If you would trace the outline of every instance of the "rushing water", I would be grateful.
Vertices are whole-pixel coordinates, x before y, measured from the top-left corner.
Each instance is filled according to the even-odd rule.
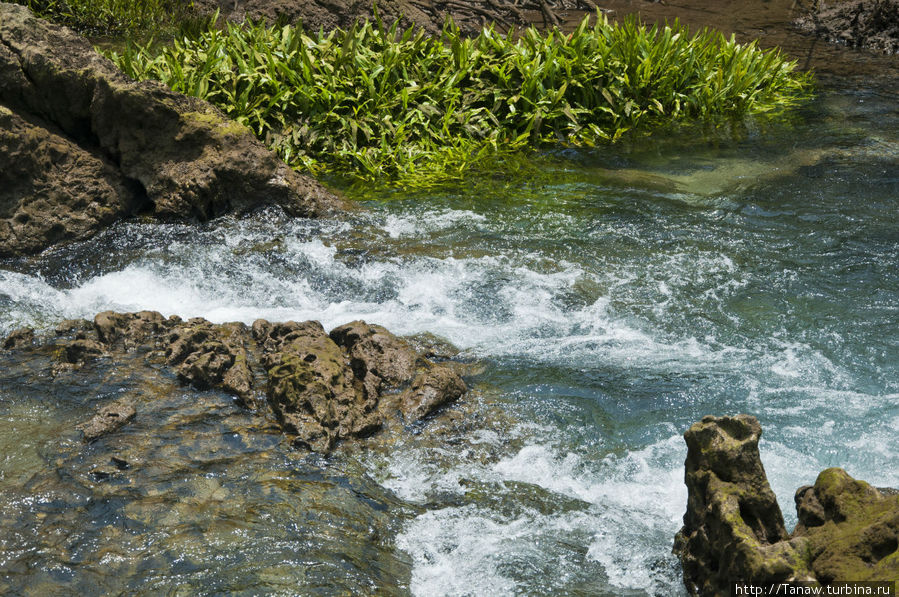
[[[100,310],[152,310],[219,321],[318,319],[328,328],[362,317],[404,335],[431,332],[453,343],[473,365],[467,380],[472,390],[454,425],[438,422],[387,447],[348,447],[327,460],[291,450],[267,421],[214,392],[170,391],[121,432],[83,450],[71,425],[111,396],[175,386],[164,371],[152,380],[102,373],[54,381],[40,372],[45,356],[33,355],[29,375],[0,362],[0,410],[0,590],[22,593],[218,593],[482,595],[677,595],[683,592],[671,545],[685,507],[683,430],[704,414],[755,413],[763,425],[762,457],[789,524],[796,522],[791,494],[825,467],[838,465],[878,486],[899,486],[899,110],[890,94],[830,91],[788,125],[748,126],[739,137],[646,139],[589,154],[555,156],[528,182],[474,181],[468,191],[388,195],[337,221],[294,221],[272,212],[195,227],[128,222],[89,242],[46,253],[34,261],[7,262],[0,274],[0,332],[27,325],[50,329],[64,318],[91,317]],[[124,471],[105,471],[112,453],[129,463]]]

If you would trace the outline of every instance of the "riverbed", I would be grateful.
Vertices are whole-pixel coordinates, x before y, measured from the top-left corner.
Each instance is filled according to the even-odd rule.
[[[50,331],[61,321],[107,310],[151,310],[214,321],[320,320],[327,329],[360,318],[404,335],[432,334],[457,348],[472,392],[444,418],[413,429],[397,443],[348,445],[327,458],[294,449],[264,416],[246,410],[224,394],[181,389],[165,370],[143,379],[93,366],[80,373],[50,377],[40,355],[18,360],[0,355],[0,591],[21,594],[184,594],[685,595],[671,546],[686,506],[683,431],[705,414],[753,413],[764,427],[761,455],[789,526],[795,523],[792,493],[826,467],[839,466],[877,486],[899,486],[899,108],[889,91],[831,86],[807,107],[780,119],[750,121],[713,130],[688,128],[595,150],[549,152],[521,177],[478,177],[442,191],[349,191],[365,208],[333,220],[292,220],[276,210],[194,226],[134,221],[119,223],[92,240],[0,265],[0,335],[26,325]],[[73,426],[113,396],[158,392],[162,396],[127,428],[85,448]],[[110,469],[110,454],[127,463]]]

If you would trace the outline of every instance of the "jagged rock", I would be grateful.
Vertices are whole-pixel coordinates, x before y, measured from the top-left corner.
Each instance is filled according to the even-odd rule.
[[[150,311],[143,311],[135,313],[116,313],[109,310],[96,315],[93,322],[99,341],[110,346],[121,344],[125,350],[132,350],[139,345],[144,343],[154,335],[162,333],[172,322],[181,322],[180,317],[168,320],[159,313]]]
[[[358,378],[363,379],[368,375],[375,375],[386,384],[393,386],[410,379],[415,373],[418,356],[408,343],[398,338],[381,326],[368,324],[358,320],[333,329],[330,334],[331,339],[346,350],[349,354],[354,372]]]
[[[104,354],[104,346],[100,343],[92,339],[76,337],[73,341],[67,343],[59,354],[60,358],[60,365],[71,365],[76,367],[96,359]]]
[[[120,172],[98,152],[85,149],[48,125],[27,121],[0,104],[0,255],[4,256],[37,250],[61,240],[85,238],[123,216],[140,210],[140,201]],[[0,44],[0,60],[3,60],[3,46]]]
[[[688,505],[683,527],[676,537],[675,548],[683,564],[685,585],[693,595],[728,594],[732,583],[737,579],[766,584],[783,582],[793,577],[801,556],[795,546],[786,542],[788,536],[776,498],[768,483],[758,451],[761,427],[756,419],[747,415],[733,417],[704,417],[701,422],[694,424],[684,435],[688,448],[685,479],[688,489]]]
[[[357,390],[352,368],[347,367],[347,356],[317,322],[289,323],[273,327],[272,333],[279,339],[275,349],[268,352],[262,359],[268,373],[269,399],[278,418],[287,429],[298,436],[297,441],[318,451],[329,451],[338,439],[363,436],[373,432],[381,426],[380,414],[375,412],[378,397]],[[262,341],[272,340],[271,335]]]
[[[435,412],[440,407],[459,398],[468,390],[462,378],[448,367],[441,365],[435,365],[416,377],[409,389],[404,392],[400,400],[400,408],[407,422],[415,422],[423,419]]]
[[[100,408],[97,414],[87,421],[77,426],[78,430],[82,431],[84,442],[89,443],[120,428],[133,419],[137,412],[131,398],[122,398]]]
[[[241,212],[274,202],[293,215],[316,216],[341,206],[339,200],[316,182],[291,170],[248,131],[202,100],[177,94],[155,82],[134,83],[94,50],[88,41],[71,31],[37,18],[23,6],[0,3],[0,257],[34,252],[60,241],[86,238],[112,222],[138,212],[185,220],[205,220],[227,212]]]
[[[263,390],[272,413],[284,431],[293,436],[295,444],[321,452],[328,452],[341,440],[366,437],[380,430],[388,420],[418,421],[466,392],[464,381],[446,364],[436,365],[414,351],[409,344],[382,327],[358,321],[338,327],[329,334],[316,321],[275,323],[259,319],[250,327],[240,323],[214,324],[200,317],[184,321],[177,317],[166,318],[157,312],[119,313],[109,311],[96,314],[94,321],[72,320],[59,324],[55,337],[40,340],[52,346],[57,359],[56,370],[73,369],[100,356],[110,356],[110,363],[127,353],[144,353],[148,364],[169,366],[181,383],[201,389],[218,389],[235,395],[245,406],[258,407]],[[128,359],[130,368],[141,362]]]
[[[247,366],[247,351],[246,344],[250,337],[249,330],[245,325],[238,323],[215,325],[201,318],[194,318],[185,322],[175,321],[170,324],[174,325],[165,339],[165,354],[167,363],[174,367],[179,379],[200,389],[219,387],[236,395],[245,401],[249,401],[252,388],[252,375]]]
[[[94,323],[86,319],[71,319],[60,322],[55,329],[55,333],[60,336],[71,334],[78,332],[84,332],[94,328]]]
[[[7,336],[3,343],[3,348],[8,350],[20,348],[31,345],[33,342],[35,337],[33,329],[28,327],[15,330]]]
[[[795,496],[800,523],[791,535],[786,532],[781,512],[766,477],[758,451],[761,427],[756,419],[746,414],[734,417],[705,417],[685,433],[688,450],[685,479],[688,489],[688,504],[683,527],[676,537],[674,551],[682,561],[685,586],[692,595],[730,595],[733,582],[743,581],[765,586],[794,581],[815,581],[826,584],[841,581],[899,579],[899,495],[887,494],[851,477],[840,469],[828,469],[820,474],[814,487],[802,487]]]

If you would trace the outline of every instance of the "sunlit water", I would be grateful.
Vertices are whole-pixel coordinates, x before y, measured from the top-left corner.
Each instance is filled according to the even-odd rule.
[[[176,392],[115,436],[82,450],[72,426],[110,396],[175,383],[162,371],[158,380],[108,379],[76,383],[62,392],[47,376],[0,372],[0,535],[0,589],[33,594],[132,592],[335,594],[375,592],[424,595],[676,595],[684,593],[671,545],[685,508],[683,430],[705,414],[754,413],[763,424],[762,456],[789,525],[795,522],[792,494],[825,467],[840,466],[875,485],[899,487],[899,111],[892,95],[830,92],[787,125],[749,126],[739,138],[645,140],[589,154],[556,156],[527,182],[473,181],[468,191],[385,195],[339,221],[295,221],[273,212],[197,227],[132,223],[116,226],[96,239],[0,269],[0,332],[26,325],[47,329],[66,318],[91,317],[100,310],[150,310],[217,321],[317,319],[329,328],[360,317],[404,335],[431,332],[455,344],[473,367],[464,428],[431,437],[428,426],[387,449],[351,448],[328,459],[294,452],[268,422],[215,393]],[[141,464],[107,480],[86,471],[130,450]]]

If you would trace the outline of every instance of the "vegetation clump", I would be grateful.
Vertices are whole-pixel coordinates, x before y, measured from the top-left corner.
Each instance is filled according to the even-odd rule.
[[[526,148],[558,143],[586,147],[618,139],[629,130],[646,130],[684,119],[740,118],[748,114],[770,112],[796,103],[808,93],[810,79],[776,51],[761,51],[754,43],[743,45],[707,29],[692,35],[681,25],[645,27],[634,18],[615,25],[599,14],[593,24],[586,17],[572,33],[540,32],[533,28],[503,35],[488,26],[475,38],[466,37],[449,21],[437,37],[376,21],[359,23],[346,31],[309,33],[298,27],[227,23],[176,39],[170,47],[132,45],[109,56],[133,79],[158,79],[177,91],[208,100],[249,128],[295,168],[422,187],[458,177],[485,158],[508,155]]]
[[[204,22],[191,2],[183,0],[11,0],[14,2],[28,7],[38,16],[69,27],[83,34],[96,37],[116,37],[127,36],[140,38],[162,34],[173,35],[183,24],[195,21],[199,24]]]

